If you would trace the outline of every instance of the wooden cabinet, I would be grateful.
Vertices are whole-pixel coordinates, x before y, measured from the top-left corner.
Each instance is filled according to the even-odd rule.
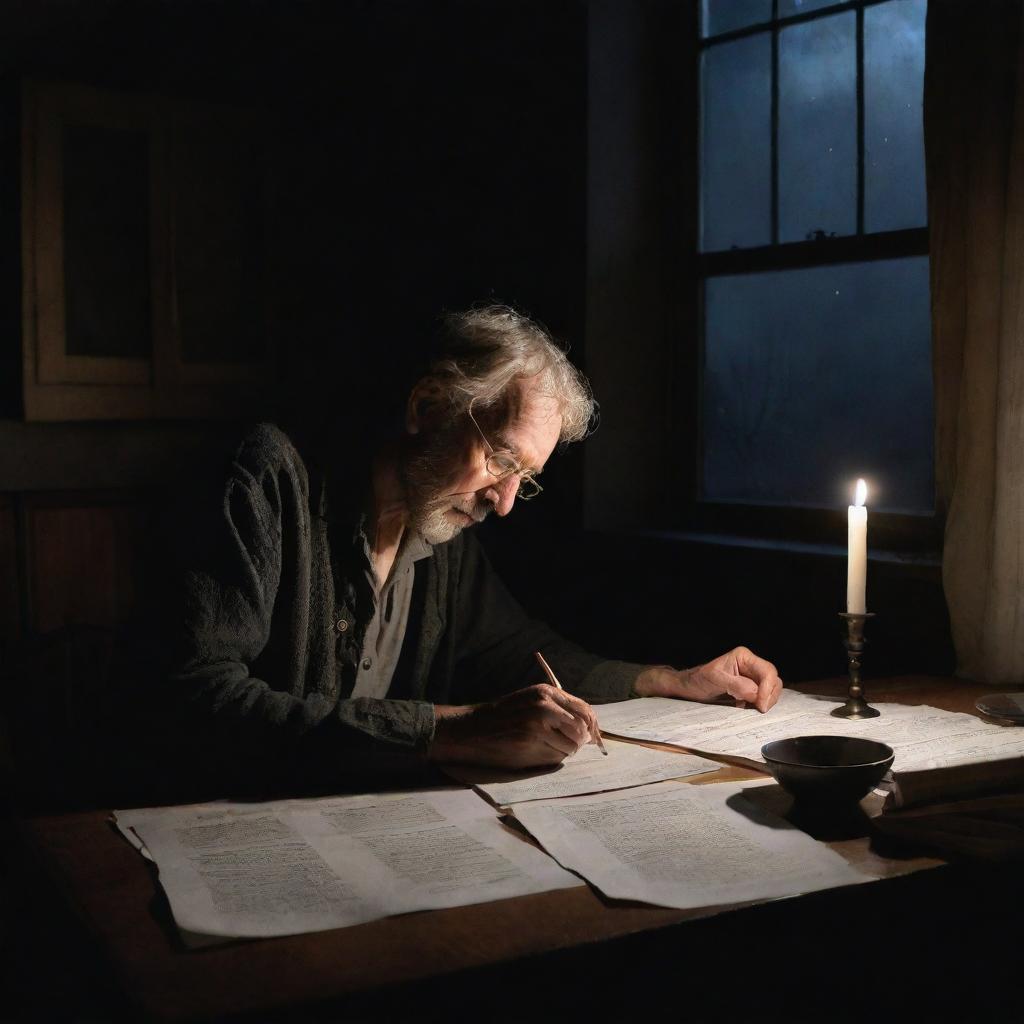
[[[45,420],[246,415],[259,407],[273,378],[274,353],[270,328],[274,277],[271,266],[271,181],[267,125],[257,112],[144,95],[118,94],[77,85],[25,82],[22,101],[22,213],[24,405],[27,420]]]

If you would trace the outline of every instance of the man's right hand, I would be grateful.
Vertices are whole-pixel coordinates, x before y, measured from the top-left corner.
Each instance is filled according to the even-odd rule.
[[[472,763],[510,769],[516,769],[557,765],[600,734],[594,710],[583,701],[545,682],[514,692],[488,703],[465,706],[435,705],[436,724],[435,735],[427,754],[429,760],[445,763]]]

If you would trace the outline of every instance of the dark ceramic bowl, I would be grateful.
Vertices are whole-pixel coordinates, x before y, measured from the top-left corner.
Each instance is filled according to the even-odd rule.
[[[841,806],[855,803],[869,793],[883,777],[894,761],[894,750],[884,743],[860,738],[836,736],[801,736],[769,742],[763,746],[761,752],[775,780],[801,804]]]

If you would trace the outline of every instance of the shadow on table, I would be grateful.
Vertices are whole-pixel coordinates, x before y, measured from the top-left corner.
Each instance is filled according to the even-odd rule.
[[[823,842],[836,842],[867,837],[871,832],[869,812],[871,796],[855,805],[843,805],[837,808],[802,806],[777,784],[749,786],[726,801],[729,807],[755,823],[770,828],[794,827]]]

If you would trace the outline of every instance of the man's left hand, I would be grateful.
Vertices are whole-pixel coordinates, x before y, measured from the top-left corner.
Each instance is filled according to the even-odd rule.
[[[653,666],[643,671],[634,684],[634,691],[642,696],[658,696],[706,702],[732,698],[742,706],[751,705],[761,712],[767,712],[778,700],[783,688],[783,684],[774,665],[744,647],[739,647],[705,664],[690,669],[676,670],[668,666]]]

